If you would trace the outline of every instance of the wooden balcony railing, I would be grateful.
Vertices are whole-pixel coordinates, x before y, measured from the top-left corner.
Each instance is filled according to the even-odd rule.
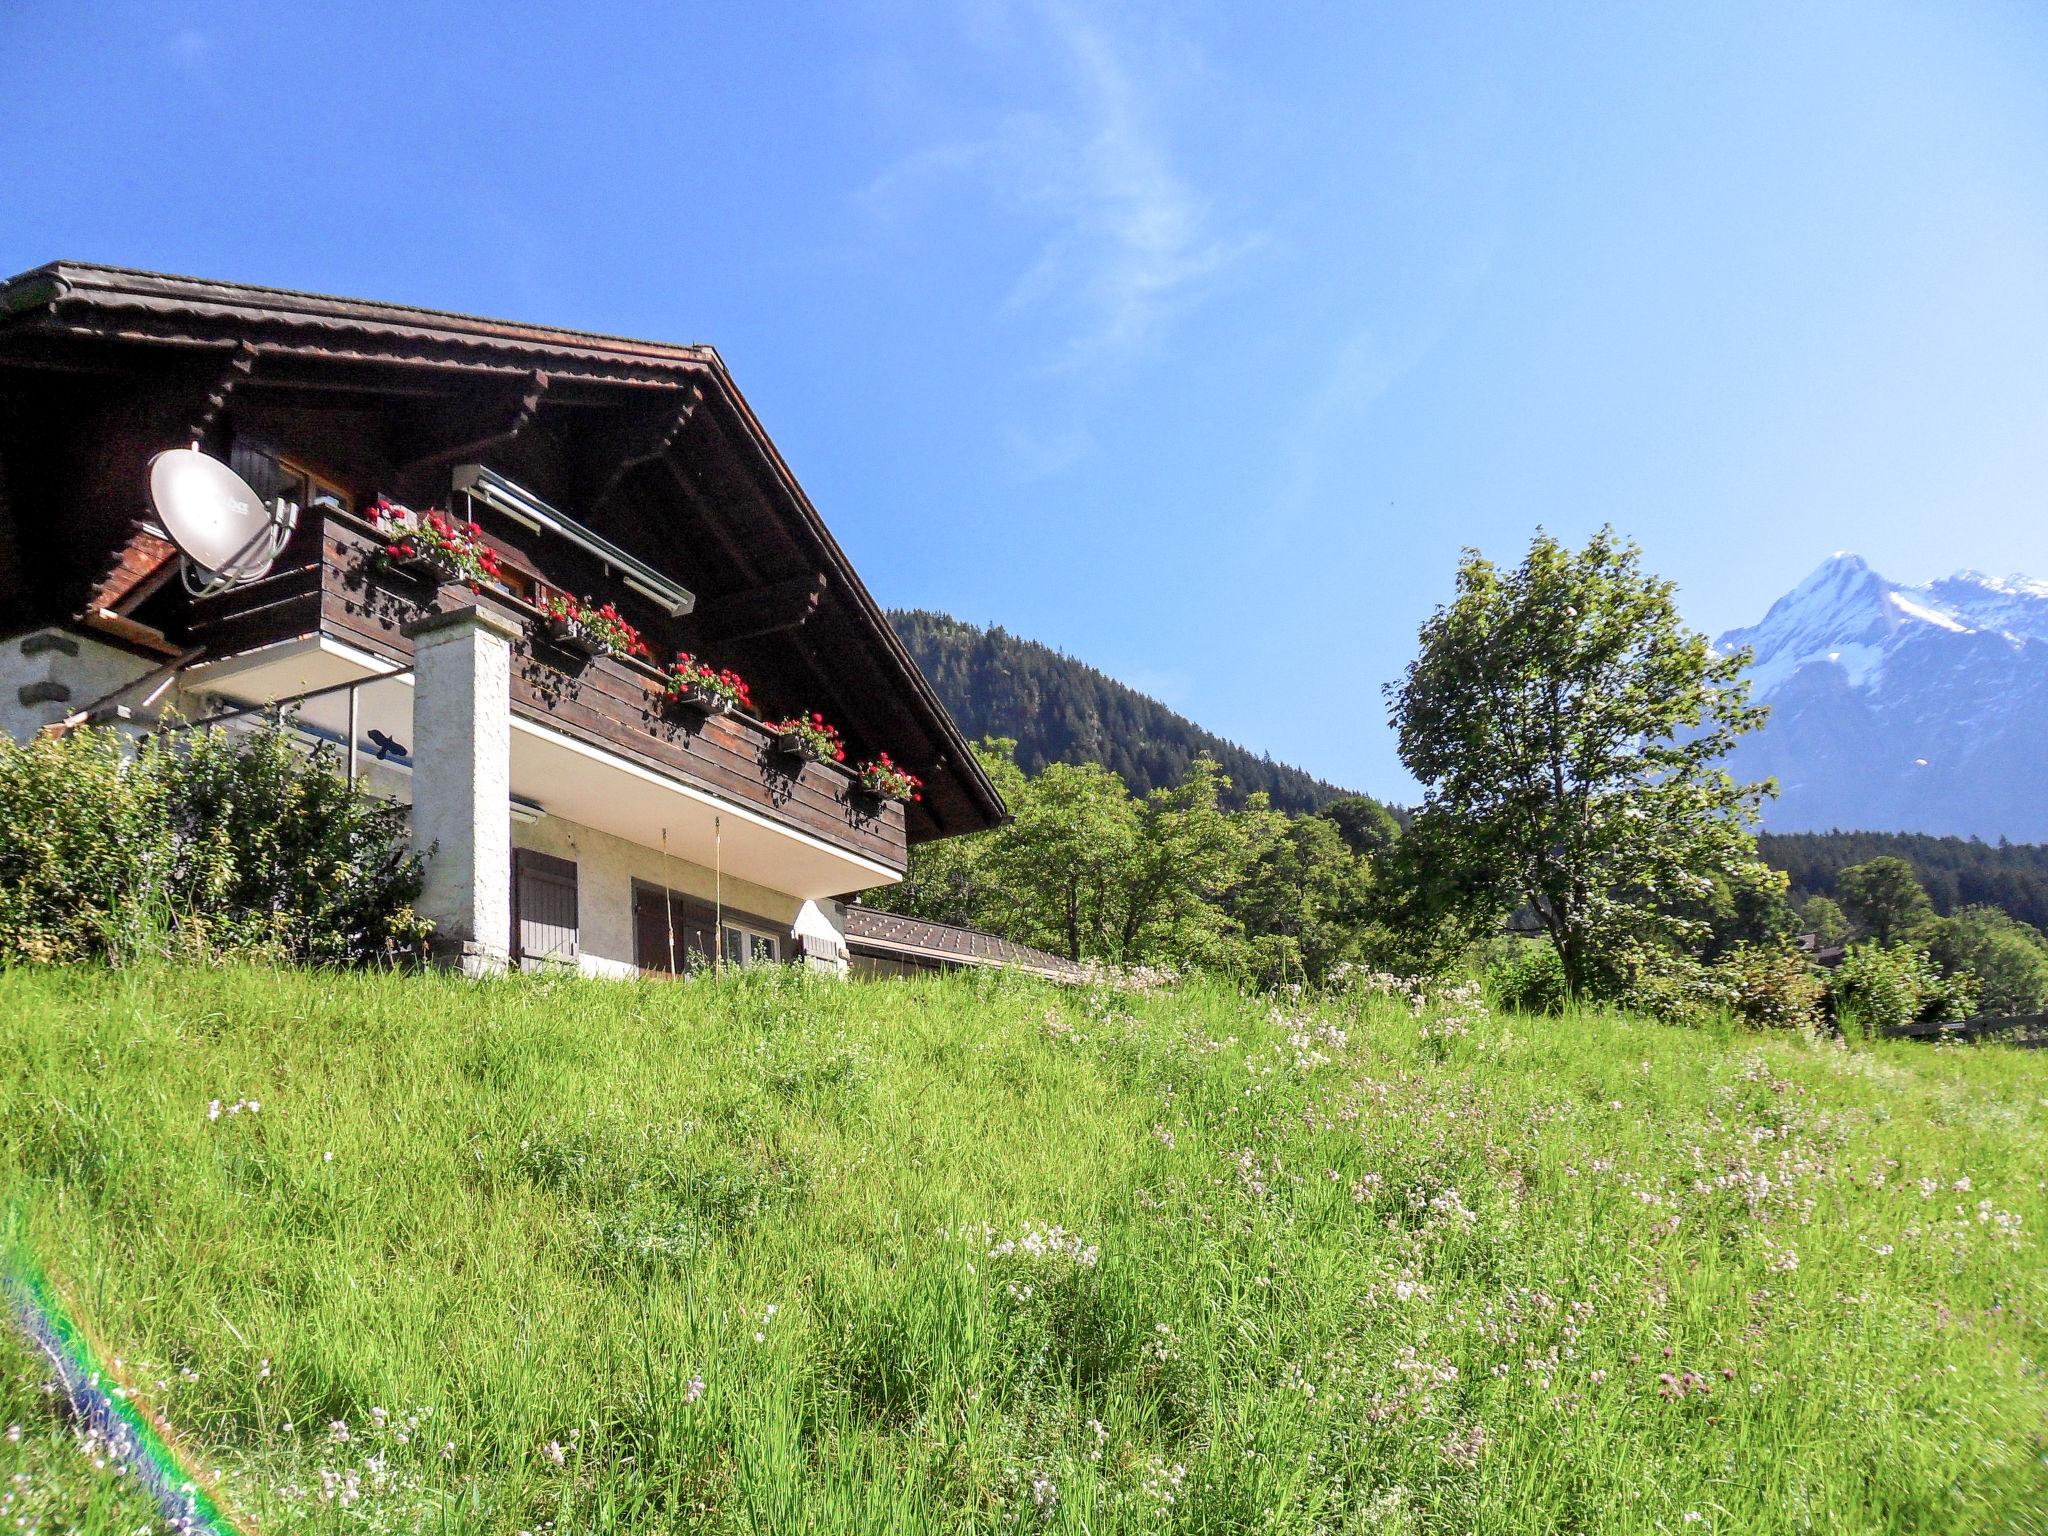
[[[902,805],[876,804],[855,793],[853,775],[839,764],[790,762],[771,751],[772,736],[760,721],[737,713],[702,717],[667,702],[659,672],[642,662],[603,656],[581,662],[533,640],[539,613],[516,597],[493,591],[481,599],[522,620],[528,636],[514,648],[512,694],[514,712],[662,774],[744,806],[899,871],[908,863]],[[438,587],[379,570],[372,558],[385,542],[369,525],[352,516],[330,513],[323,518],[318,557],[194,606],[191,629],[214,655],[313,632],[409,666],[412,648],[401,629],[424,614],[474,600],[463,587]]]

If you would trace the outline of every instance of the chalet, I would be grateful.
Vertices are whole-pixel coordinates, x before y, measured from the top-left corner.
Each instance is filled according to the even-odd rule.
[[[790,960],[844,971],[848,897],[901,879],[912,844],[991,827],[1007,814],[995,790],[713,350],[94,265],[56,263],[0,283],[0,726],[16,737],[84,720],[149,730],[287,705],[305,738],[327,742],[370,789],[409,801],[416,842],[433,848],[422,905],[444,956],[473,970],[568,960],[597,975]],[[263,498],[300,509],[274,560],[242,581],[200,581],[151,514],[151,461],[174,448],[200,448]],[[752,705],[724,712],[677,699],[667,668],[679,652],[746,679]],[[614,608],[649,654],[616,654],[549,616],[565,600]],[[424,511],[442,509],[482,568],[473,582],[415,558]],[[843,733],[845,761],[794,756],[775,721],[818,713]],[[885,755],[923,780],[920,799],[865,793],[854,766]],[[863,940],[868,953],[937,965],[950,938],[917,945],[912,927]]]

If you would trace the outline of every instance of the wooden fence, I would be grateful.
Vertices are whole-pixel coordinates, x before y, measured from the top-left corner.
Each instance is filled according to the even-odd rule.
[[[1884,1031],[1889,1038],[1960,1041],[1972,1043],[1989,1042],[2021,1048],[2048,1048],[2048,1013],[2004,1018],[1982,1018],[1934,1023],[1917,1023]]]

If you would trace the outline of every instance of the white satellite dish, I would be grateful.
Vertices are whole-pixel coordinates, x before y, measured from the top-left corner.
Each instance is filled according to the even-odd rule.
[[[149,462],[150,500],[166,534],[186,559],[185,586],[199,596],[265,576],[296,527],[299,507],[282,499],[268,506],[229,466],[195,449],[181,448],[160,452]]]

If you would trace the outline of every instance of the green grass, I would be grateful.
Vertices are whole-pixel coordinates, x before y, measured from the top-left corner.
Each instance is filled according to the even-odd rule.
[[[281,974],[234,969],[0,975],[0,1168],[21,1242],[236,1508],[269,1530],[582,1531],[2041,1531],[2047,1506],[2048,1055],[1907,1045],[1846,1049],[1619,1020],[1489,1018],[1468,1003],[1421,1020],[1387,997],[1275,1007],[1207,985],[1151,995],[1056,990],[997,976],[855,986],[763,975],[679,986]],[[0,1347],[0,1528],[132,1533],[154,1517],[53,1413],[37,1361],[11,1335]]]

